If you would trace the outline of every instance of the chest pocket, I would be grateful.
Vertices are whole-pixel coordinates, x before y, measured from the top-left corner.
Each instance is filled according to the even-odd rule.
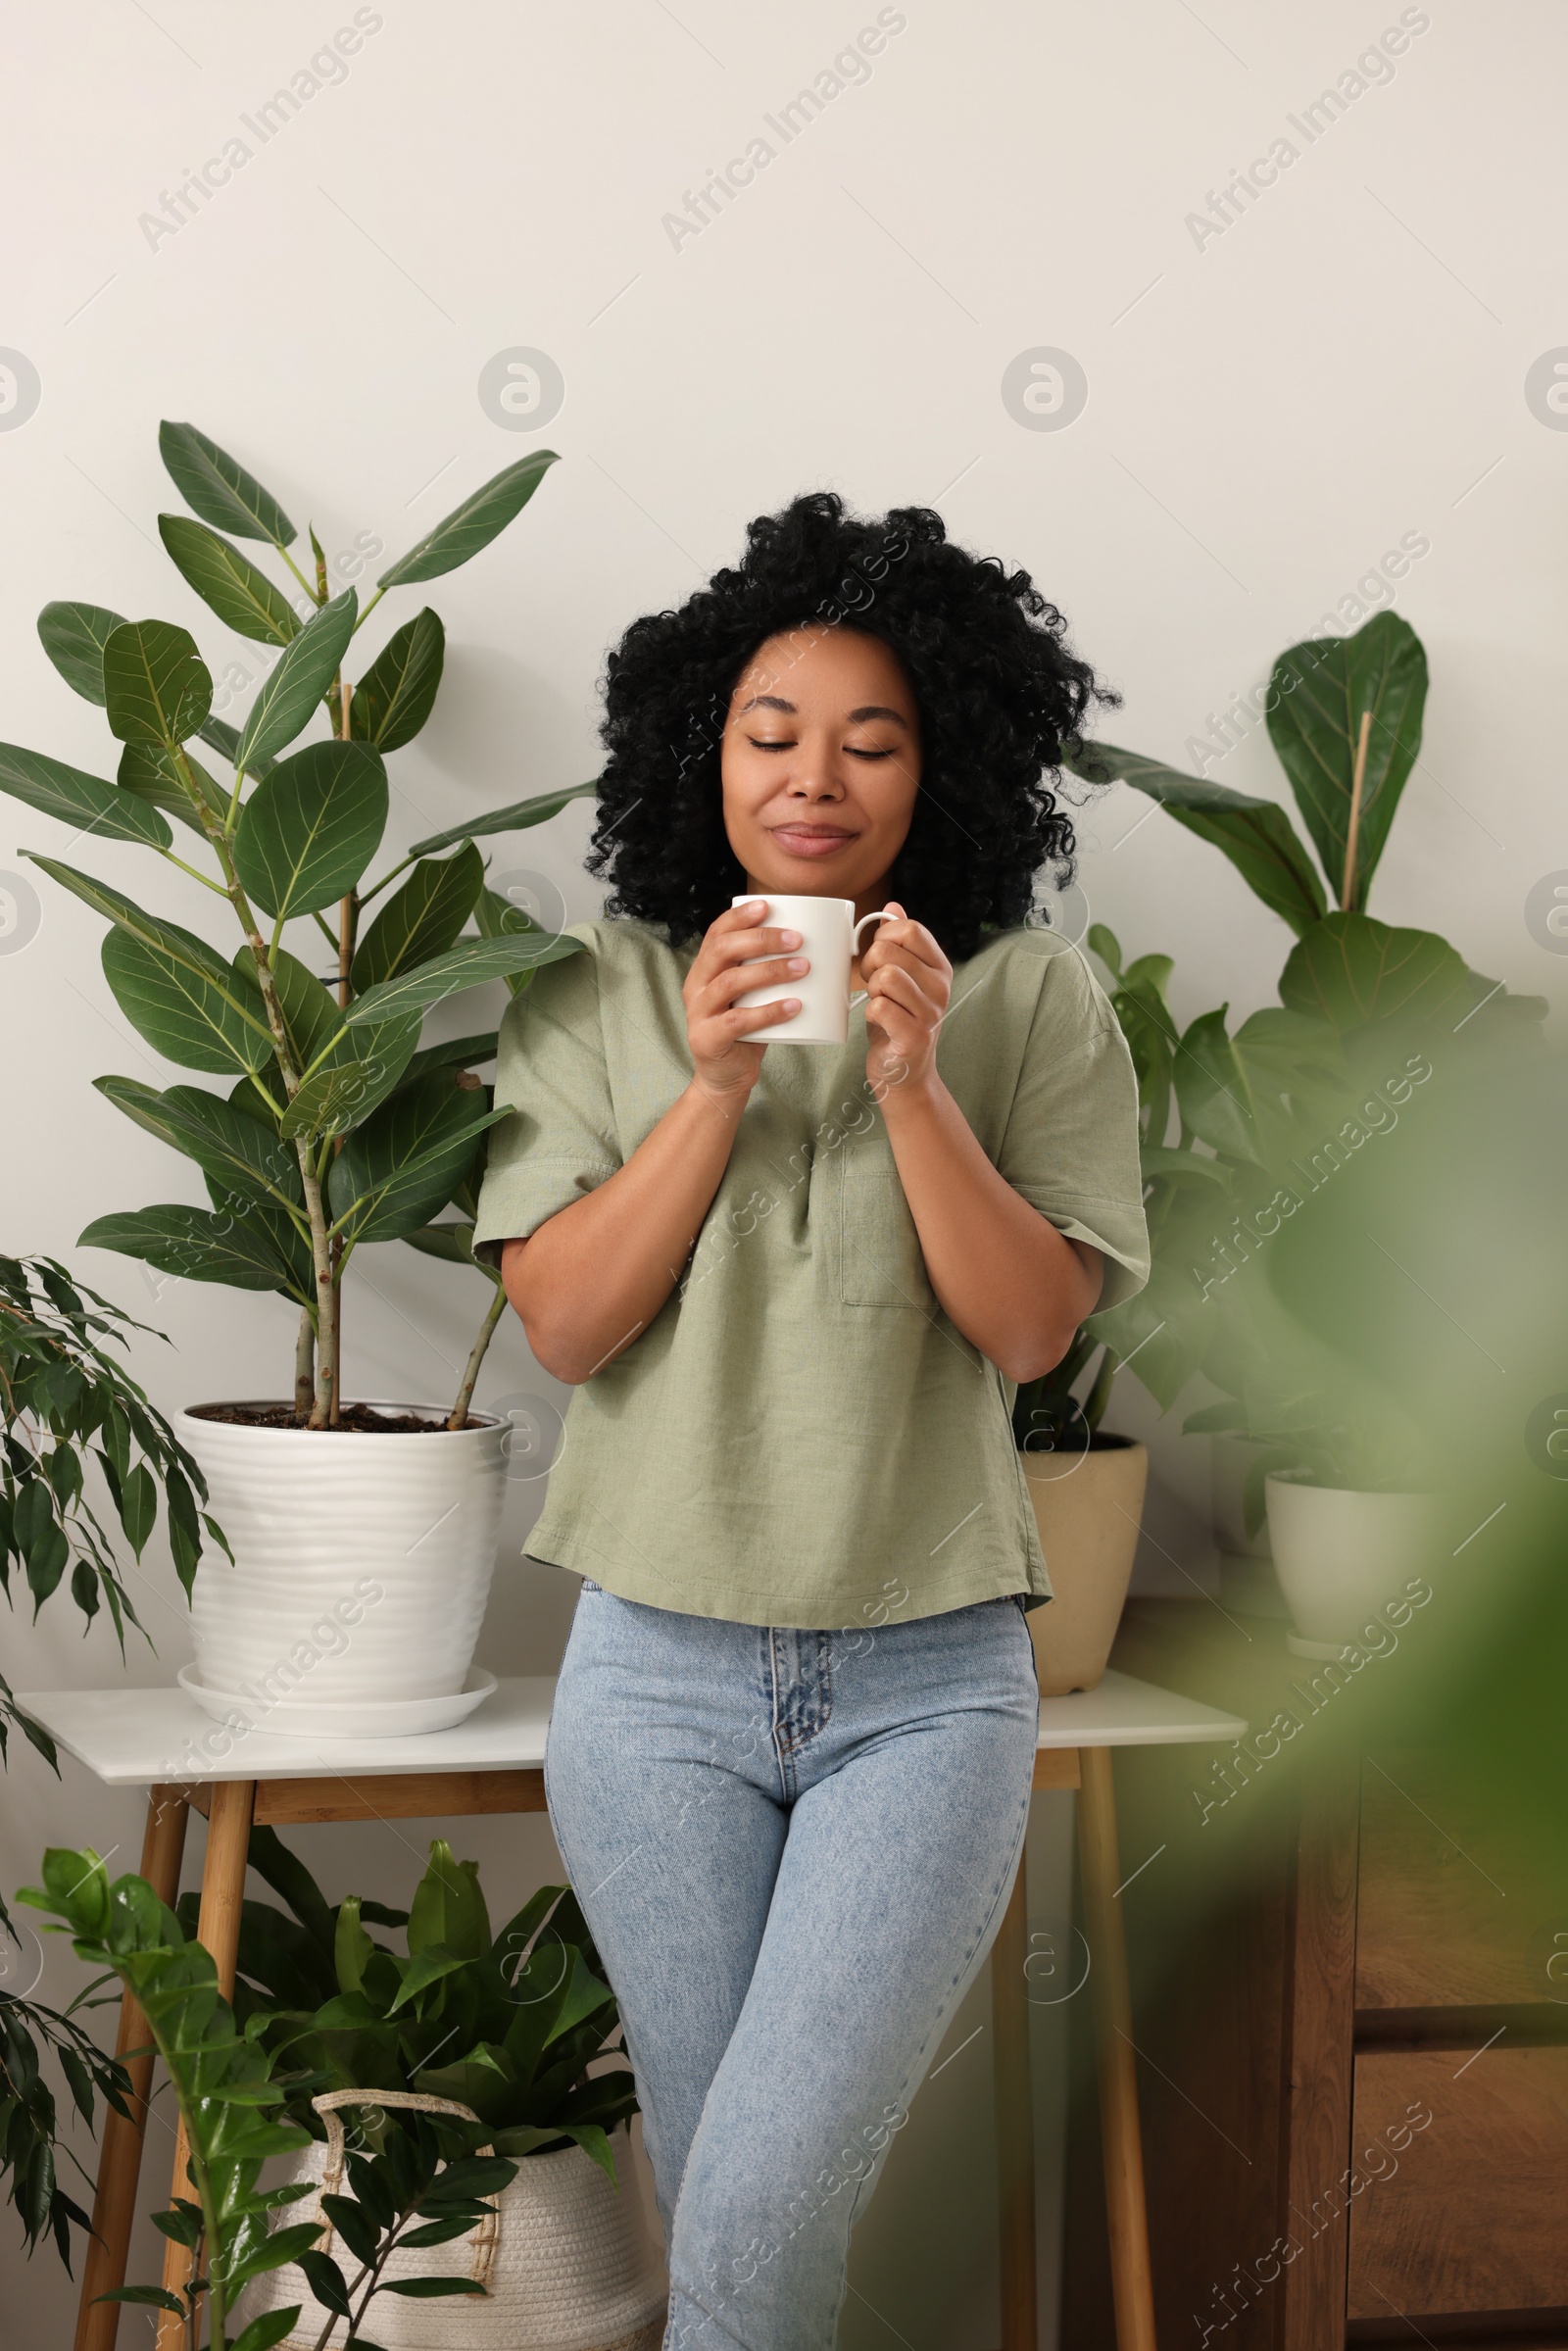
[[[835,1196],[840,1298],[844,1304],[917,1310],[928,1315],[939,1309],[924,1264],[917,1232],[893,1158],[859,1147],[852,1141],[836,1151]]]

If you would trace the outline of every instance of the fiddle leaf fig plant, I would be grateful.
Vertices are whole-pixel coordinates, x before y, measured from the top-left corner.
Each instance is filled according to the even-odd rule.
[[[185,627],[74,601],[48,604],[37,624],[45,652],[72,690],[102,709],[120,754],[112,781],[21,746],[0,745],[0,790],[100,841],[132,843],[187,877],[225,935],[220,946],[74,862],[27,851],[50,878],[105,918],[104,975],[126,1020],[166,1060],[225,1084],[156,1086],[115,1075],[96,1081],[106,1100],[199,1167],[212,1206],[167,1203],[99,1217],[80,1242],[132,1254],[172,1275],[283,1295],[302,1310],[295,1358],[294,1418],[318,1429],[341,1420],[341,1295],[346,1266],[360,1244],[402,1238],[470,1266],[472,1211],[488,1127],[501,1116],[473,1069],[494,1052],[494,1033],[422,1048],[424,1015],[454,995],[501,979],[516,994],[542,963],[580,952],[579,941],[547,932],[487,889],[477,839],[539,824],[596,787],[585,783],[493,808],[416,843],[371,876],[389,820],[387,756],[416,737],[435,704],[445,650],[441,620],[427,607],[403,623],[353,681],[355,636],[385,595],[449,571],[486,548],[532,497],[556,454],[533,452],[487,482],[382,574],[363,609],[352,584],[335,594],[314,530],[311,574],[290,554],[298,533],[276,498],[195,425],[165,422],[159,438],[165,465],[194,514],[160,517],[162,540],[183,579],[222,623],[274,655],[239,730],[215,713],[213,673]],[[463,1427],[482,1355],[504,1303],[497,1275],[480,1267],[495,1289],[448,1424]],[[231,541],[263,544],[296,585],[268,577]],[[431,1225],[455,1201],[460,1222]]]
[[[1267,728],[1341,911],[1361,913],[1399,798],[1419,753],[1428,677],[1425,651],[1410,624],[1392,612],[1377,614],[1350,637],[1308,640],[1290,648],[1276,660],[1263,700]],[[1328,911],[1323,885],[1306,848],[1280,806],[1108,744],[1077,742],[1064,750],[1063,764],[1088,782],[1125,781],[1160,803],[1177,822],[1218,847],[1264,902],[1300,937]]]

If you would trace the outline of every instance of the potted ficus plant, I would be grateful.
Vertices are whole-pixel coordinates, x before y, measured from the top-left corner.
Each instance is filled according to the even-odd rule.
[[[373,2274],[387,2290],[418,2268],[482,2282],[488,2296],[449,2315],[377,2303],[372,2333],[387,2351],[510,2351],[514,2343],[626,2344],[629,2351],[654,2351],[664,2327],[666,2289],[633,2191],[616,2168],[636,2095],[619,2041],[617,2009],[575,1897],[563,1886],[544,1886],[494,1935],[476,1871],[437,1838],[407,1914],[353,1896],[330,1908],[303,1863],[270,1829],[253,1831],[250,1863],[288,1906],[247,1902],[241,1924],[234,2013],[270,2059],[289,2116],[310,2129],[317,2143],[300,2150],[295,2172],[302,2217],[324,2216],[340,2240],[293,2256],[321,2306],[348,2319]],[[486,2228],[416,2238],[374,2271],[376,2215],[373,2197],[355,2196],[355,2156],[387,2158],[414,2115],[447,2108],[477,2119],[484,2147],[516,2165]],[[246,2310],[269,2311],[298,2299],[296,2272],[277,2268],[252,2287]],[[297,2347],[343,2340],[310,2325],[288,2334]],[[401,1954],[369,1930],[405,1927]]]
[[[1198,1370],[1222,1394],[1186,1419],[1187,1431],[1243,1438],[1254,1455],[1247,1478],[1246,1524],[1254,1531],[1266,1509],[1275,1563],[1308,1654],[1353,1638],[1393,1570],[1432,1551],[1440,1472],[1395,1398],[1371,1386],[1282,1307],[1269,1283],[1269,1242],[1429,1084],[1524,1036],[1546,1007],[1481,975],[1438,933],[1385,925],[1365,911],[1369,887],[1420,743],[1428,668],[1419,638],[1399,616],[1383,612],[1349,638],[1310,640],[1280,656],[1262,701],[1268,729],[1338,904],[1331,911],[1322,879],[1283,808],[1113,746],[1077,744],[1065,762],[1089,781],[1122,780],[1154,797],[1177,821],[1218,847],[1298,939],[1279,980],[1279,1001],[1227,1031],[1227,1006],[1199,1017],[1175,1038],[1172,1080],[1181,1135],[1145,1162],[1153,1269],[1145,1292],[1091,1321],[1166,1408]]]
[[[475,1070],[495,1051],[493,1034],[423,1044],[423,1015],[456,994],[498,979],[523,986],[540,963],[580,951],[576,939],[547,933],[487,890],[476,838],[541,822],[594,786],[580,785],[474,815],[376,863],[390,809],[385,762],[427,719],[441,679],[444,631],[428,608],[402,624],[354,681],[349,673],[354,636],[385,595],[446,573],[486,547],[521,510],[556,458],[535,452],[483,485],[382,574],[362,612],[352,585],[335,596],[313,530],[314,579],[294,563],[295,527],[271,493],[193,425],[162,425],[164,463],[196,516],[163,515],[161,536],[183,577],[225,624],[276,653],[239,731],[213,715],[213,675],[184,627],[74,602],[47,605],[38,623],[44,649],[68,685],[103,710],[121,757],[112,782],[40,753],[0,745],[0,789],[102,842],[130,843],[190,879],[225,934],[220,946],[74,863],[28,852],[53,880],[108,919],[104,975],[125,1018],[165,1059],[229,1083],[159,1088],[115,1075],[96,1082],[114,1106],[196,1162],[213,1205],[167,1204],[101,1216],[80,1237],[183,1277],[282,1294],[300,1308],[292,1396],[194,1404],[176,1426],[208,1477],[235,1563],[198,1571],[191,1592],[197,1666],[182,1679],[211,1712],[311,1733],[427,1730],[456,1719],[491,1685],[465,1687],[490,1580],[503,1491],[505,1428],[469,1409],[478,1363],[503,1302],[495,1288],[457,1396],[444,1406],[351,1403],[341,1394],[343,1277],[360,1245],[404,1237],[469,1263],[463,1218],[495,1108]],[[298,586],[295,602],[233,539],[265,544]],[[198,742],[227,764],[220,782],[197,755]],[[456,1199],[458,1221],[431,1223]]]

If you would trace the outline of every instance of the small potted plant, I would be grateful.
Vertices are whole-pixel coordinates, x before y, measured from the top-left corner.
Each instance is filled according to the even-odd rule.
[[[189,1583],[207,1537],[222,1543],[221,1531],[202,1507],[208,1495],[200,1467],[117,1356],[141,1325],[92,1290],[77,1287],[58,1260],[0,1256],[0,1585],[14,1607],[13,1572],[34,1610],[69,1597],[88,1629],[102,1608],[123,1652],[126,1624],[151,1642],[136,1612],[120,1543],[139,1561],[162,1509],[176,1567]],[[72,2226],[88,2230],[88,2215],[61,2182],[66,2156],[42,2052],[53,2052],[82,2120],[92,2129],[97,2098],[123,2115],[136,2085],[132,2071],[104,2053],[78,2018],[103,2002],[90,1985],[65,2012],[40,2004],[14,1979],[0,1986],[1,2168],[29,2254],[46,2233],[70,2270]],[[18,1706],[8,1681],[0,1674],[0,1766],[8,1761],[8,1733],[17,1728],[58,1776],[57,1747],[47,1732]],[[106,1492],[120,1529],[112,1535],[93,1497]],[[11,1912],[0,1896],[0,1935],[16,1934]]]
[[[277,2055],[237,2026],[231,2006],[219,1994],[214,1959],[137,1875],[113,1882],[97,1852],[52,1849],[43,1856],[42,1886],[24,1890],[19,1899],[61,1922],[45,1931],[71,1934],[77,1957],[119,1983],[147,2020],[148,2034],[167,2070],[186,2138],[188,2190],[153,2218],[163,2234],[190,2256],[183,2286],[122,2285],[100,2298],[168,2313],[180,2339],[218,2351],[270,2351],[285,2338],[320,2349],[337,2330],[337,2314],[353,2309],[356,2324],[379,2292],[427,2300],[484,2295],[481,2279],[438,2272],[412,2256],[416,2249],[489,2227],[494,2213],[488,2199],[512,2181],[513,2163],[478,2151],[484,2125],[447,2111],[410,2117],[383,2150],[350,2158],[353,2192],[340,2213],[286,2217],[312,2190],[299,2179],[263,2189],[263,2167],[309,2144],[306,2131],[282,2119],[286,2092],[274,2079]],[[260,2315],[242,2320],[237,2309],[248,2283],[297,2265],[329,2314],[323,2328],[305,2319],[304,2301],[273,2298]],[[352,2229],[364,2256],[353,2288],[319,2241],[329,2221]]]
[[[424,1013],[485,981],[523,987],[540,963],[581,951],[579,940],[544,931],[488,890],[476,838],[542,822],[591,784],[490,810],[425,838],[370,875],[390,811],[385,758],[419,732],[440,686],[445,635],[429,608],[399,627],[354,683],[348,673],[353,637],[386,594],[452,570],[496,538],[532,495],[555,454],[534,452],[485,484],[382,574],[362,612],[352,584],[337,591],[313,530],[314,578],[287,552],[298,534],[277,500],[195,426],[165,423],[160,450],[193,514],[160,517],[163,541],[186,582],[227,625],[273,655],[239,731],[216,714],[214,677],[185,628],[78,603],[51,603],[38,621],[44,649],[68,684],[104,711],[121,756],[112,781],[20,747],[0,745],[0,789],[103,843],[130,843],[197,885],[227,936],[220,947],[75,864],[28,852],[57,884],[108,919],[103,973],[125,1018],[164,1058],[220,1082],[157,1089],[138,1078],[103,1076],[97,1090],[118,1109],[196,1163],[213,1204],[165,1204],[99,1217],[80,1243],[135,1255],[172,1275],[283,1295],[299,1308],[292,1396],[195,1404],[178,1418],[178,1436],[203,1464],[234,1564],[199,1570],[191,1592],[197,1665],[181,1679],[209,1711],[312,1735],[430,1730],[460,1718],[493,1683],[466,1680],[489,1587],[504,1489],[506,1427],[469,1409],[480,1360],[505,1300],[497,1283],[456,1396],[443,1406],[348,1402],[341,1387],[343,1277],[361,1244],[403,1238],[471,1264],[463,1221],[495,1109],[475,1071],[494,1052],[494,1033],[423,1044]],[[234,540],[264,543],[296,583],[293,595],[248,560]],[[197,757],[197,744],[222,756],[222,782]],[[431,1223],[455,1200],[460,1221]]]
[[[340,2198],[351,2148],[384,2154],[413,2110],[456,2108],[482,2124],[484,2147],[517,2164],[486,2231],[456,2230],[442,2251],[394,2253],[380,2275],[391,2291],[413,2267],[482,2280],[488,2295],[443,2325],[440,2316],[378,2304],[373,2332],[388,2351],[508,2351],[514,2342],[626,2343],[629,2351],[656,2351],[665,2320],[666,2289],[634,2194],[617,2175],[614,2147],[637,2104],[618,2036],[618,2013],[575,1897],[564,1886],[545,1886],[494,1935],[473,1862],[459,1863],[439,1838],[407,1914],[352,1897],[330,1909],[302,1863],[270,1829],[253,1832],[250,1862],[289,1906],[247,1903],[241,1931],[234,2011],[270,2057],[291,2116],[318,2134],[294,2176],[312,2197],[299,2210],[330,2220],[355,2264],[368,2260],[372,2215],[360,2221]],[[246,2307],[266,2310],[297,2298],[290,2272],[275,2271],[254,2288]],[[370,1935],[369,1927],[407,1926],[403,1954]],[[302,2264],[314,2290],[322,2277],[317,2252]],[[313,2327],[288,2340],[316,2345]]]

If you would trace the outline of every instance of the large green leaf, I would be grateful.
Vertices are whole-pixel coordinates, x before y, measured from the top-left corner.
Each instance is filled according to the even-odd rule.
[[[362,1121],[401,1081],[417,1042],[422,1016],[416,1009],[366,1027],[349,1028],[334,997],[307,966],[283,948],[269,958],[296,1067],[304,1077],[291,1102],[281,1100],[281,1080],[267,1079],[269,1096],[275,1101],[275,1116],[282,1136],[337,1134]],[[243,987],[255,986],[255,963],[248,945],[234,956],[234,973]]]
[[[454,825],[412,846],[412,856],[429,856],[466,840],[530,827],[556,815],[571,801],[599,794],[599,778],[584,783],[521,801]]]
[[[337,673],[355,624],[358,598],[352,587],[318,611],[290,643],[261,686],[241,733],[234,764],[249,768],[257,756],[275,756],[302,730]]]
[[[448,950],[456,943],[483,886],[484,864],[481,853],[469,842],[448,860],[421,860],[368,928],[353,959],[352,984],[358,994]]]
[[[1160,761],[1097,741],[1064,746],[1061,763],[1080,778],[1096,784],[1120,779],[1157,800],[1179,823],[1220,849],[1263,902],[1299,935],[1326,911],[1319,878],[1286,812],[1274,802],[1256,799],[1174,769]]]
[[[1399,798],[1420,747],[1428,666],[1421,641],[1402,616],[1385,611],[1348,638],[1315,639],[1290,648],[1275,663],[1267,709],[1268,730],[1337,897],[1342,895],[1355,757],[1363,711],[1372,711],[1350,906],[1361,909]]]
[[[1469,1002],[1468,978],[1462,956],[1439,935],[1416,929],[1391,927],[1360,912],[1336,911],[1305,935],[1289,957],[1279,984],[1284,1005],[1326,1021],[1341,1035],[1374,1021],[1399,1015],[1413,1022],[1426,1022],[1452,1008],[1457,1014]]]
[[[286,1032],[297,1067],[303,1070],[343,1032],[343,1018],[332,996],[316,974],[285,948],[270,951],[269,961]],[[236,952],[232,967],[238,986],[247,991],[259,988],[254,953],[247,943]]]
[[[122,1212],[97,1219],[82,1232],[76,1245],[116,1250],[144,1260],[176,1277],[215,1282],[251,1291],[280,1291],[306,1304],[313,1298],[308,1251],[284,1248],[277,1228],[263,1221],[261,1213],[246,1217],[175,1203],[164,1203],[136,1212]]]
[[[565,935],[555,936],[535,927],[525,934],[489,939],[464,940],[444,955],[368,990],[351,1005],[345,1017],[356,1026],[418,1006],[426,1008],[463,990],[581,952],[583,942]]]
[[[177,1085],[163,1093],[136,1080],[109,1075],[93,1081],[97,1090],[132,1120],[195,1161],[209,1178],[250,1200],[303,1205],[303,1188],[297,1153],[258,1120],[203,1089]]]
[[[368,740],[385,754],[400,747],[417,735],[428,717],[441,681],[445,644],[443,624],[432,609],[425,608],[396,632],[353,691],[351,727],[354,738]]]
[[[484,1095],[458,1087],[449,1076],[431,1075],[399,1092],[350,1137],[334,1160],[329,1181],[332,1212],[350,1242],[392,1240],[428,1223],[466,1174],[483,1130],[511,1111],[487,1109]]]
[[[50,876],[116,925],[121,931],[177,969],[187,983],[192,980],[212,989],[248,1033],[247,1053],[270,1053],[271,1042],[260,1002],[207,944],[181,927],[153,916],[112,886],[59,861],[33,853],[23,853]],[[260,1058],[238,1059],[242,1069],[262,1066]],[[233,1067],[237,1054],[217,1066]],[[216,1065],[197,1061],[194,1066]]]
[[[119,926],[106,934],[101,951],[104,973],[119,1005],[137,1032],[168,1059],[185,1067],[227,1074],[261,1069],[271,1056],[272,1048],[260,996],[243,997],[235,974],[189,933],[179,934],[185,952],[174,953],[166,945],[151,945]],[[164,925],[166,937],[175,928]]]
[[[245,539],[269,541],[281,548],[293,543],[297,530],[274,499],[242,465],[191,423],[165,421],[160,424],[159,446],[166,467],[193,512],[212,526]]]
[[[348,1031],[323,1062],[306,1075],[279,1122],[283,1135],[339,1135],[363,1123],[403,1080],[414,1052],[423,1017],[416,1011],[368,1028]]]
[[[1182,1035],[1174,1065],[1174,1084],[1185,1126],[1223,1156],[1261,1163],[1258,1123],[1250,1087],[1226,1032],[1224,1006],[1194,1021]]]
[[[428,580],[461,565],[490,543],[511,521],[532,495],[549,466],[558,461],[557,453],[545,449],[523,458],[488,481],[420,540],[408,554],[380,575],[377,584],[382,589]]]
[[[240,742],[239,731],[218,717],[210,717],[198,731],[200,739],[222,756],[232,767],[237,764]],[[246,771],[254,780],[261,780],[276,762],[271,757],[252,751],[247,759]]]
[[[43,607],[36,625],[44,650],[59,673],[77,694],[99,707],[104,707],[103,650],[109,636],[124,623],[123,617],[108,609],[78,601],[54,601]]]
[[[472,1250],[473,1224],[466,1222],[429,1224],[403,1234],[400,1238],[421,1252],[451,1263],[475,1266]]]
[[[537,927],[521,908],[486,886],[480,893],[474,908],[475,929],[486,940],[524,936]],[[531,966],[520,971],[504,975],[504,983],[514,999],[525,993],[532,984],[536,968]]]
[[[499,1034],[493,1031],[464,1036],[424,1048],[415,1054],[409,1066],[409,1078],[423,1075],[428,1071],[446,1068],[471,1070],[496,1057]]]
[[[474,1861],[458,1862],[445,1839],[432,1840],[429,1863],[412,1897],[406,1939],[411,1957],[436,1943],[466,1958],[481,1958],[490,1950],[492,1937],[488,1911],[477,1880],[477,1865]]]
[[[59,820],[103,837],[137,841],[157,847],[170,847],[172,836],[163,816],[136,797],[59,760],[10,744],[0,744],[0,790]]]
[[[154,808],[164,809],[206,839],[205,828],[166,745],[139,739],[123,745],[117,774],[120,788]],[[226,820],[228,798],[186,747],[180,755],[204,803],[220,823]]]
[[[359,881],[385,829],[389,802],[387,781],[380,755],[365,744],[330,741],[313,744],[283,759],[254,791],[242,810],[234,842],[234,864],[246,891],[267,912],[281,920],[316,910],[342,898]]]
[[[188,517],[166,514],[158,517],[160,535],[168,553],[190,586],[229,627],[248,638],[283,648],[300,632],[300,620],[283,593],[223,538]]]
[[[145,740],[174,748],[199,731],[211,712],[212,678],[188,632],[165,621],[127,622],[112,632],[105,644],[103,664],[107,715],[112,732],[122,741]]]
[[[1226,1220],[1209,1185],[1172,1186],[1172,1205],[1161,1241],[1155,1244],[1151,1281],[1135,1297],[1091,1317],[1084,1327],[1094,1340],[1109,1345],[1124,1361],[1136,1356],[1135,1373],[1164,1410],[1168,1408],[1208,1354],[1218,1323],[1215,1298],[1204,1293],[1200,1269],[1208,1267],[1215,1237],[1224,1231]]]

